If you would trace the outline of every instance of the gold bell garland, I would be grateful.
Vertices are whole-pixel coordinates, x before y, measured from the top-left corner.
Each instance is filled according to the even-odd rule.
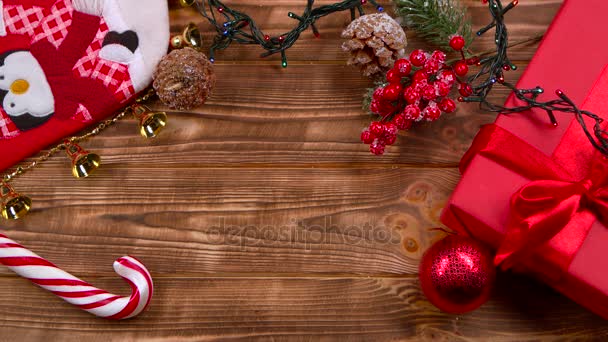
[[[146,106],[140,104],[135,106],[131,106],[126,109],[128,115],[129,113],[133,115],[139,122],[139,126],[140,134],[145,138],[155,138],[166,125],[168,120],[165,112],[155,112],[151,110]]]
[[[0,195],[2,199],[1,204],[2,205],[1,210],[2,217],[6,219],[18,219],[25,215],[30,210],[32,203],[31,199],[29,197],[22,195],[18,193],[13,189],[11,185],[4,181],[0,182]]]
[[[94,153],[90,153],[77,144],[68,140],[64,142],[65,146],[65,150],[72,162],[72,172],[75,178],[85,178],[91,175],[101,164],[101,160],[100,156]]]
[[[189,23],[185,28],[181,34],[172,37],[170,43],[172,49],[180,49],[186,47],[190,47],[198,51],[202,50],[202,36],[197,26],[193,23]]]
[[[19,176],[25,174],[61,151],[65,151],[71,160],[73,175],[77,178],[85,178],[94,172],[101,164],[101,159],[98,155],[85,150],[78,144],[99,134],[119,121],[131,115],[139,121],[140,134],[147,138],[154,138],[165,127],[167,120],[166,112],[154,112],[142,104],[148,101],[156,94],[152,88],[139,98],[135,102],[113,117],[98,124],[94,129],[83,135],[71,137],[58,144],[26,166],[17,167],[15,171],[5,175],[0,183],[0,210],[3,218],[14,220],[19,219],[26,215],[32,207],[32,200],[28,197],[15,191],[10,182]]]
[[[19,219],[26,215],[32,207],[32,200],[28,197],[15,191],[10,182],[19,176],[31,170],[60,152],[65,151],[71,160],[72,174],[77,178],[85,178],[91,175],[101,164],[101,157],[82,148],[79,144],[84,141],[99,134],[106,129],[124,118],[132,116],[138,121],[139,133],[146,138],[155,138],[167,124],[167,113],[155,111],[144,105],[157,93],[151,87],[147,92],[112,118],[101,122],[94,129],[83,135],[71,137],[56,145],[27,165],[18,167],[11,173],[5,175],[0,182],[0,212],[5,219]],[[180,34],[171,38],[170,44],[172,49],[192,48],[200,52],[202,45],[202,37],[198,27],[193,23],[189,23]],[[185,7],[193,4],[193,2],[185,0],[180,2]]]

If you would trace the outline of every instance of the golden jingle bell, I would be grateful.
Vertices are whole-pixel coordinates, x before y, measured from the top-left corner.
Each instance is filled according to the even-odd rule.
[[[66,151],[72,162],[72,172],[75,178],[85,178],[91,175],[101,164],[101,159],[99,155],[89,152],[85,150],[81,147],[75,143],[71,142],[66,142]]]
[[[181,35],[173,36],[171,39],[171,49],[180,49],[186,47],[190,47],[197,50],[201,50],[202,46],[202,37],[200,32],[198,28],[194,23],[190,23],[185,28]]]
[[[188,7],[192,6],[195,2],[195,0],[179,0],[180,5],[183,7]]]
[[[16,220],[21,218],[27,214],[30,210],[32,205],[32,201],[29,197],[16,193],[12,187],[6,182],[0,183],[1,207],[1,212],[2,216],[6,219],[12,220]]]
[[[167,124],[167,117],[166,113],[162,112],[153,112],[147,107],[143,105],[134,105],[132,109],[133,114],[139,122],[140,133],[143,137],[148,138],[153,138],[157,136]]]

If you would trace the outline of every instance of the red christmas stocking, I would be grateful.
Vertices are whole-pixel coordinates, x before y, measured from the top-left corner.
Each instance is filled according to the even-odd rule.
[[[167,2],[163,0],[147,0],[143,6],[141,1],[121,0],[0,0],[0,171],[7,169],[27,157],[37,153],[42,149],[110,116],[149,85],[154,68],[166,53],[169,37]]]

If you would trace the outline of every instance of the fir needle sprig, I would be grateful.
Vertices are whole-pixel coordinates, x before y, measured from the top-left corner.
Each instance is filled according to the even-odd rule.
[[[459,35],[463,37],[468,47],[473,40],[472,28],[466,9],[459,0],[394,0],[396,7],[396,12],[403,20],[403,24],[416,32],[419,37],[432,44],[444,50],[450,50],[449,42],[452,35]]]

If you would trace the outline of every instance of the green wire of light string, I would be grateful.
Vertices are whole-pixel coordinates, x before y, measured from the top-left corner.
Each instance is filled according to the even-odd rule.
[[[255,21],[246,14],[233,9],[218,0],[196,0],[195,4],[200,14],[210,22],[215,28],[217,33],[210,48],[209,56],[211,62],[215,62],[215,51],[227,49],[233,42],[240,44],[260,45],[265,51],[260,57],[266,57],[281,52],[282,67],[287,67],[286,50],[292,47],[300,37],[301,33],[311,28],[315,36],[319,36],[315,23],[318,19],[331,14],[348,10],[351,12],[351,19],[355,19],[357,10],[360,15],[364,15],[363,6],[367,3],[373,5],[381,13],[384,9],[374,0],[348,0],[329,5],[320,6],[313,9],[314,0],[307,0],[307,5],[301,16],[289,11],[288,16],[293,19],[298,21],[298,25],[289,32],[274,37],[264,34]]]

